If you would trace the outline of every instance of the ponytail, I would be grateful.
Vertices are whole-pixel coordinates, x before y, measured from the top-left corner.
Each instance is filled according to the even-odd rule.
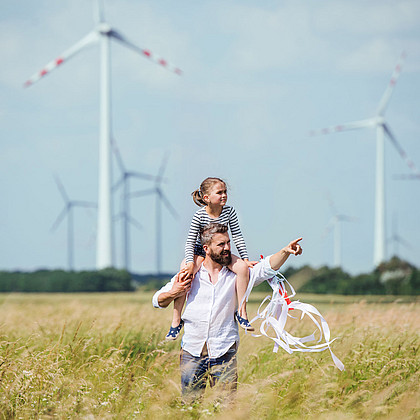
[[[200,207],[206,206],[208,204],[204,201],[202,193],[200,189],[197,189],[191,193],[194,203]]]

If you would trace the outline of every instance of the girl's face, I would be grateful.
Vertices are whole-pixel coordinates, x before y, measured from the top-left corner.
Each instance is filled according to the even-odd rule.
[[[216,182],[218,183],[213,184],[209,193],[204,197],[206,202],[210,205],[219,205],[223,207],[226,203],[227,199],[227,189],[225,184],[221,182]]]

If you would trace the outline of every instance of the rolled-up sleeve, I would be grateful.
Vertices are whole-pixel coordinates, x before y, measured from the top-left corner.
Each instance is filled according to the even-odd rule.
[[[264,281],[270,279],[275,276],[278,271],[273,270],[270,265],[270,259],[271,255],[262,260],[251,269],[250,270],[250,284],[252,284],[252,287],[258,286],[260,284]]]
[[[172,281],[169,282],[160,289],[154,294],[152,299],[152,303],[155,308],[158,308],[165,309],[161,307],[158,302],[158,298],[161,293],[168,292],[172,289],[172,286],[174,282],[175,276],[170,280]]]

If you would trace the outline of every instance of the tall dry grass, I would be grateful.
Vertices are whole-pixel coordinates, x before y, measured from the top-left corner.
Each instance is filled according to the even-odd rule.
[[[164,337],[170,322],[171,310],[154,310],[151,305],[151,294],[134,293],[130,294],[32,295],[0,295],[0,418],[75,418],[98,419],[117,418],[174,419],[183,418],[276,419],[281,418],[362,419],[387,418],[412,419],[419,418],[419,301],[408,303],[349,303],[349,299],[331,297],[321,302],[316,296],[300,296],[301,300],[309,303],[318,300],[316,304],[328,321],[333,335],[341,338],[332,344],[333,350],[346,366],[346,372],[339,372],[333,365],[329,353],[288,355],[280,350],[278,354],[272,353],[272,344],[265,338],[256,338],[242,334],[239,352],[239,388],[233,400],[222,400],[217,389],[209,389],[202,400],[186,406],[181,402],[178,363],[179,342],[165,342]],[[290,320],[289,328],[299,335],[313,332],[312,325],[303,321]],[[256,301],[248,306],[250,314],[256,311]]]

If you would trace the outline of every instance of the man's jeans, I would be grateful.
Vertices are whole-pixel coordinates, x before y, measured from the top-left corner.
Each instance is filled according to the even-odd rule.
[[[236,390],[237,386],[237,360],[236,356],[237,350],[236,342],[225,354],[217,358],[209,358],[205,347],[200,357],[195,357],[181,349],[180,361],[182,393],[184,395],[191,395],[197,396],[203,392],[208,380],[211,387],[218,383],[222,386],[223,390],[230,391]]]

